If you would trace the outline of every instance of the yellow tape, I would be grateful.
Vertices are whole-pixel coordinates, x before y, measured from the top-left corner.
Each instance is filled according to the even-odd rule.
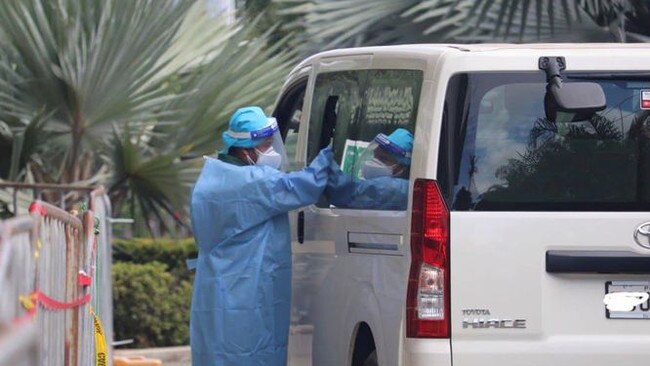
[[[90,309],[90,313],[93,318],[95,343],[95,349],[96,357],[95,366],[108,366],[107,362],[108,357],[106,340],[101,322],[99,318],[95,313],[91,306]]]
[[[31,297],[32,296],[19,296],[19,300],[23,307],[27,310],[32,310],[35,306],[35,305]]]
[[[42,243],[39,238],[38,240],[37,238],[36,245],[37,243],[37,247],[34,251],[34,256],[37,260],[39,258],[40,254],[40,250],[42,247]]]

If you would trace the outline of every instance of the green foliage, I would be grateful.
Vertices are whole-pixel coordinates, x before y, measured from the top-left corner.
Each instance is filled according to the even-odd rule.
[[[262,18],[227,24],[224,19],[209,17],[204,1],[192,0],[58,0],[5,0],[0,8],[0,140],[0,179],[29,182],[103,184],[108,188],[115,211],[120,213],[124,205],[147,224],[157,220],[164,227],[171,217],[181,222],[186,212],[190,185],[196,178],[202,155],[213,153],[218,147],[219,134],[234,109],[246,104],[271,105],[293,61],[293,54],[284,48],[282,39],[269,45],[270,32],[260,33],[258,27]]]
[[[189,344],[189,312],[191,296],[191,284],[185,280],[180,280],[167,271],[167,266],[156,261],[144,264],[118,262],[113,265],[114,322],[115,339],[135,339],[133,346],[139,348],[182,345]]]
[[[650,23],[646,20],[650,11],[650,2],[643,0],[610,1],[598,0],[551,0],[521,1],[499,0],[386,0],[364,1],[336,0],[273,0],[279,7],[278,14],[295,17],[289,28],[298,29],[296,46],[307,54],[327,49],[358,46],[412,43],[479,42],[568,42],[639,41],[646,42],[650,40]]]
[[[175,278],[191,281],[193,271],[187,270],[186,260],[190,258],[196,258],[198,255],[194,239],[185,239],[181,240],[163,239],[138,238],[130,240],[115,240],[113,245],[114,261],[121,262],[128,262],[138,264],[145,264],[154,261],[165,264],[168,271],[173,274]]]
[[[275,28],[273,32],[269,35],[269,44],[274,44],[278,42],[282,42],[285,38],[291,36],[291,29],[287,27],[288,23],[295,19],[295,17],[280,14],[283,8],[282,4],[277,3],[271,0],[247,0],[242,2],[238,7],[239,16],[250,22],[261,16],[259,20],[256,24],[256,34],[263,35],[268,29]]]
[[[135,339],[134,348],[185,345],[189,344],[189,320],[193,272],[186,268],[186,259],[198,257],[197,250],[193,239],[176,240],[166,239],[137,238],[129,240],[115,240],[113,247],[114,259],[113,273],[114,313],[114,323],[116,339]]]

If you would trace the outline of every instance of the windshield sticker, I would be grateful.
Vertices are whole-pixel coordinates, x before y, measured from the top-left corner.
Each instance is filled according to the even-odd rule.
[[[640,105],[641,109],[646,110],[650,110],[650,90],[642,90],[641,93],[641,101]]]
[[[365,141],[346,139],[341,167],[342,171],[349,175],[353,175],[353,171],[358,161],[365,150],[366,150],[370,143]]]

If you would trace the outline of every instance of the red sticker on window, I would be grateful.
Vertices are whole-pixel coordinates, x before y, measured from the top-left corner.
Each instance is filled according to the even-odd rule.
[[[650,109],[650,90],[642,90],[641,93],[641,98],[640,107],[645,110]]]

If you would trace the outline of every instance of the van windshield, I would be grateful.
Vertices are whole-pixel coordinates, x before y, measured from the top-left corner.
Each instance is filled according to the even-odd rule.
[[[608,107],[587,121],[565,123],[547,120],[544,113],[545,77],[542,72],[522,73],[477,73],[457,75],[450,82],[445,114],[447,129],[452,129],[453,133],[442,132],[452,140],[441,145],[451,145],[442,156],[450,156],[445,165],[451,178],[448,182],[449,196],[453,210],[582,211],[650,211],[650,105],[647,110],[642,107],[643,91],[650,100],[650,78],[644,75],[580,74],[568,74],[564,76],[565,82],[586,80],[599,83],[605,92]],[[456,113],[446,113],[452,110],[463,111]]]

